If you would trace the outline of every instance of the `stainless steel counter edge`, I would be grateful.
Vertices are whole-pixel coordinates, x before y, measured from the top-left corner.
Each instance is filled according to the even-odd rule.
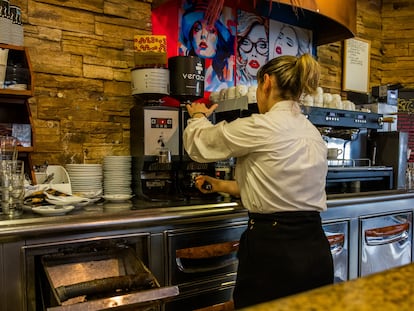
[[[231,202],[208,204],[201,204],[197,205],[156,208],[148,208],[140,210],[123,210],[106,212],[102,211],[74,213],[62,216],[33,216],[32,218],[12,219],[0,221],[0,239],[18,237],[32,235],[40,235],[53,232],[55,234],[59,232],[77,232],[94,230],[128,228],[138,228],[165,225],[179,221],[192,220],[198,217],[203,218],[211,217],[215,218],[240,213],[241,218],[246,212],[237,201]]]
[[[63,232],[76,232],[98,230],[126,228],[139,228],[189,222],[199,219],[199,221],[243,217],[247,217],[247,210],[245,210],[239,201],[230,201],[207,204],[203,204],[168,206],[158,206],[154,202],[154,207],[148,206],[151,203],[146,203],[146,207],[141,209],[105,211],[97,205],[94,212],[93,207],[88,211],[81,209],[64,216],[40,216],[31,214],[19,219],[12,219],[0,220],[0,239],[12,239],[18,237]],[[349,196],[328,196],[328,207],[327,216],[332,214],[336,208],[368,203],[410,199],[414,199],[414,192],[398,191],[385,191],[383,192],[368,193]]]
[[[405,199],[414,198],[414,191],[410,192],[405,190],[391,190],[387,191],[382,191],[370,192],[354,194],[348,194],[334,195],[328,196],[328,200],[327,202],[328,208],[338,206],[350,205],[370,203],[376,202],[380,202]]]

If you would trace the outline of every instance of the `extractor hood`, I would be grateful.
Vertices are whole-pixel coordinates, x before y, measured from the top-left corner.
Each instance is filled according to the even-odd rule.
[[[356,0],[337,1],[327,0],[274,0],[270,9],[270,3],[266,0],[226,0],[224,5],[246,9],[259,11],[262,16],[268,15],[270,18],[279,19],[278,12],[282,11],[286,12],[286,8],[291,9],[297,20],[302,23],[308,28],[312,29],[316,37],[316,44],[321,45],[343,40],[354,37],[356,32]],[[157,8],[170,1],[182,1],[180,0],[153,0],[152,7]],[[280,14],[282,18],[286,14]]]

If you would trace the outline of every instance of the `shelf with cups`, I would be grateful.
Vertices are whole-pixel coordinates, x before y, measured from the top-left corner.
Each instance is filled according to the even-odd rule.
[[[26,47],[22,46],[9,45],[0,43],[0,95],[9,96],[15,98],[26,99],[34,95],[32,70],[28,50]]]
[[[0,136],[15,136],[18,140],[17,151],[20,159],[24,160],[26,169],[30,172],[32,166],[30,154],[34,151],[34,135],[32,118],[28,101],[34,94],[34,90],[32,70],[28,49],[23,46],[0,44]]]

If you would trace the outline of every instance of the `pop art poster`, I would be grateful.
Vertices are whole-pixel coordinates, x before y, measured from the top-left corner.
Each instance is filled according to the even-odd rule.
[[[257,71],[268,61],[269,53],[269,42],[268,38],[269,32],[269,20],[254,13],[238,10],[237,13],[237,33],[236,56],[236,84],[251,86],[257,85]]]
[[[179,12],[179,26],[178,55],[186,56],[191,55],[199,56],[205,60],[205,82],[204,89],[208,92],[218,91],[224,88],[228,88],[235,85],[234,77],[235,67],[235,40],[236,26],[234,10],[228,7],[224,7],[219,17],[212,25],[208,25],[205,16],[209,1],[205,0],[184,0]]]
[[[312,31],[302,28],[288,24],[283,23],[275,20],[270,20],[269,25],[269,60],[282,55],[286,55],[299,56],[305,53],[308,53],[312,54]]]

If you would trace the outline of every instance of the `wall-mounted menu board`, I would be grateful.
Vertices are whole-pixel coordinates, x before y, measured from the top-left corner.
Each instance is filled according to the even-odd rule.
[[[343,90],[350,91],[365,93],[369,92],[370,61],[370,42],[359,38],[352,38],[344,41],[343,80]]]

